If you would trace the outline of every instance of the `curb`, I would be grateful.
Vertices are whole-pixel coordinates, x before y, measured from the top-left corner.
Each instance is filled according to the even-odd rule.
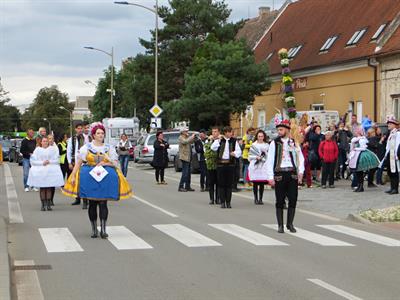
[[[374,224],[374,223],[358,215],[353,214],[349,214],[346,219],[346,220],[358,223],[371,225]]]
[[[8,244],[7,225],[4,218],[0,218],[0,299],[5,300],[11,300],[10,275],[10,265],[8,251]]]

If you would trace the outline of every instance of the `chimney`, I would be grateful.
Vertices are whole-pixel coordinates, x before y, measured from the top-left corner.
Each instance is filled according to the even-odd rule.
[[[269,7],[259,7],[259,16],[261,17],[266,14],[269,14],[271,10],[271,8]]]

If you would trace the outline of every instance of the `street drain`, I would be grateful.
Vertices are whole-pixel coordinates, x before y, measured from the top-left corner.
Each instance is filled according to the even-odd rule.
[[[22,271],[29,270],[50,270],[52,269],[51,265],[22,265],[20,266],[14,266],[13,269],[15,271],[19,271],[24,270]]]

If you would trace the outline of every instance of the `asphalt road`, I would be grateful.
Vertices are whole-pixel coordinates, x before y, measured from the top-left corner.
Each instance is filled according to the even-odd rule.
[[[278,234],[275,229],[262,224],[275,224],[275,215],[272,192],[266,192],[265,206],[254,206],[251,197],[251,193],[242,192],[234,196],[231,210],[208,205],[207,193],[201,193],[196,185],[197,191],[192,193],[177,193],[178,175],[172,169],[167,172],[168,186],[156,186],[152,170],[142,166],[129,168],[128,177],[137,198],[109,204],[110,213],[108,222],[110,238],[106,240],[90,238],[90,224],[85,210],[70,205],[71,200],[56,192],[55,205],[53,212],[41,212],[38,192],[24,193],[22,183],[22,168],[12,164],[0,168],[0,191],[2,214],[9,214],[14,223],[9,225],[9,252],[14,265],[21,265],[20,269],[14,272],[14,293],[20,299],[116,299],[169,299],[173,300],[188,299],[325,299],[400,299],[400,233],[387,228],[352,223],[303,211],[296,214],[295,225],[302,230],[296,236],[288,233]],[[30,268],[51,268],[43,270],[26,270]],[[194,175],[193,182],[198,183],[198,177]]]

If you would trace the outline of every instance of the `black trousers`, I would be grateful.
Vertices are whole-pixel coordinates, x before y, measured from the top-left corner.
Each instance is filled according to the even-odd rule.
[[[97,216],[98,218],[97,211],[97,206],[99,206],[99,214],[100,220],[107,220],[108,218],[108,211],[107,202],[106,200],[102,201],[95,201],[91,200],[93,201],[89,201],[89,206],[88,213],[90,221],[97,221]]]
[[[233,165],[221,165],[217,167],[218,192],[221,202],[222,203],[229,203],[231,202],[232,194],[232,189],[235,173],[234,175],[235,170],[235,166]]]
[[[199,161],[200,177],[200,184],[201,188],[203,188],[207,187],[207,171],[206,162],[204,161]]]
[[[329,184],[330,186],[334,185],[334,173],[336,165],[336,162],[330,163],[323,162],[322,165],[322,173],[321,184],[322,186],[326,185],[327,181],[328,180],[329,180]]]
[[[390,164],[390,160],[389,157],[386,157],[385,160],[388,175],[390,179],[391,188],[390,188],[391,190],[398,191],[399,181],[399,175],[397,165],[396,163],[396,169],[394,173],[391,172]]]
[[[298,196],[298,175],[294,172],[280,172],[275,174],[274,178],[275,182],[275,189],[276,205],[275,203],[276,208],[284,209],[285,199],[287,198],[289,203],[288,208],[296,208]]]
[[[159,167],[155,167],[155,177],[157,182],[159,182],[161,177],[161,182],[165,181],[164,180],[164,174],[165,168]]]
[[[218,185],[217,170],[207,170],[208,185],[209,189],[210,200],[218,201]]]

